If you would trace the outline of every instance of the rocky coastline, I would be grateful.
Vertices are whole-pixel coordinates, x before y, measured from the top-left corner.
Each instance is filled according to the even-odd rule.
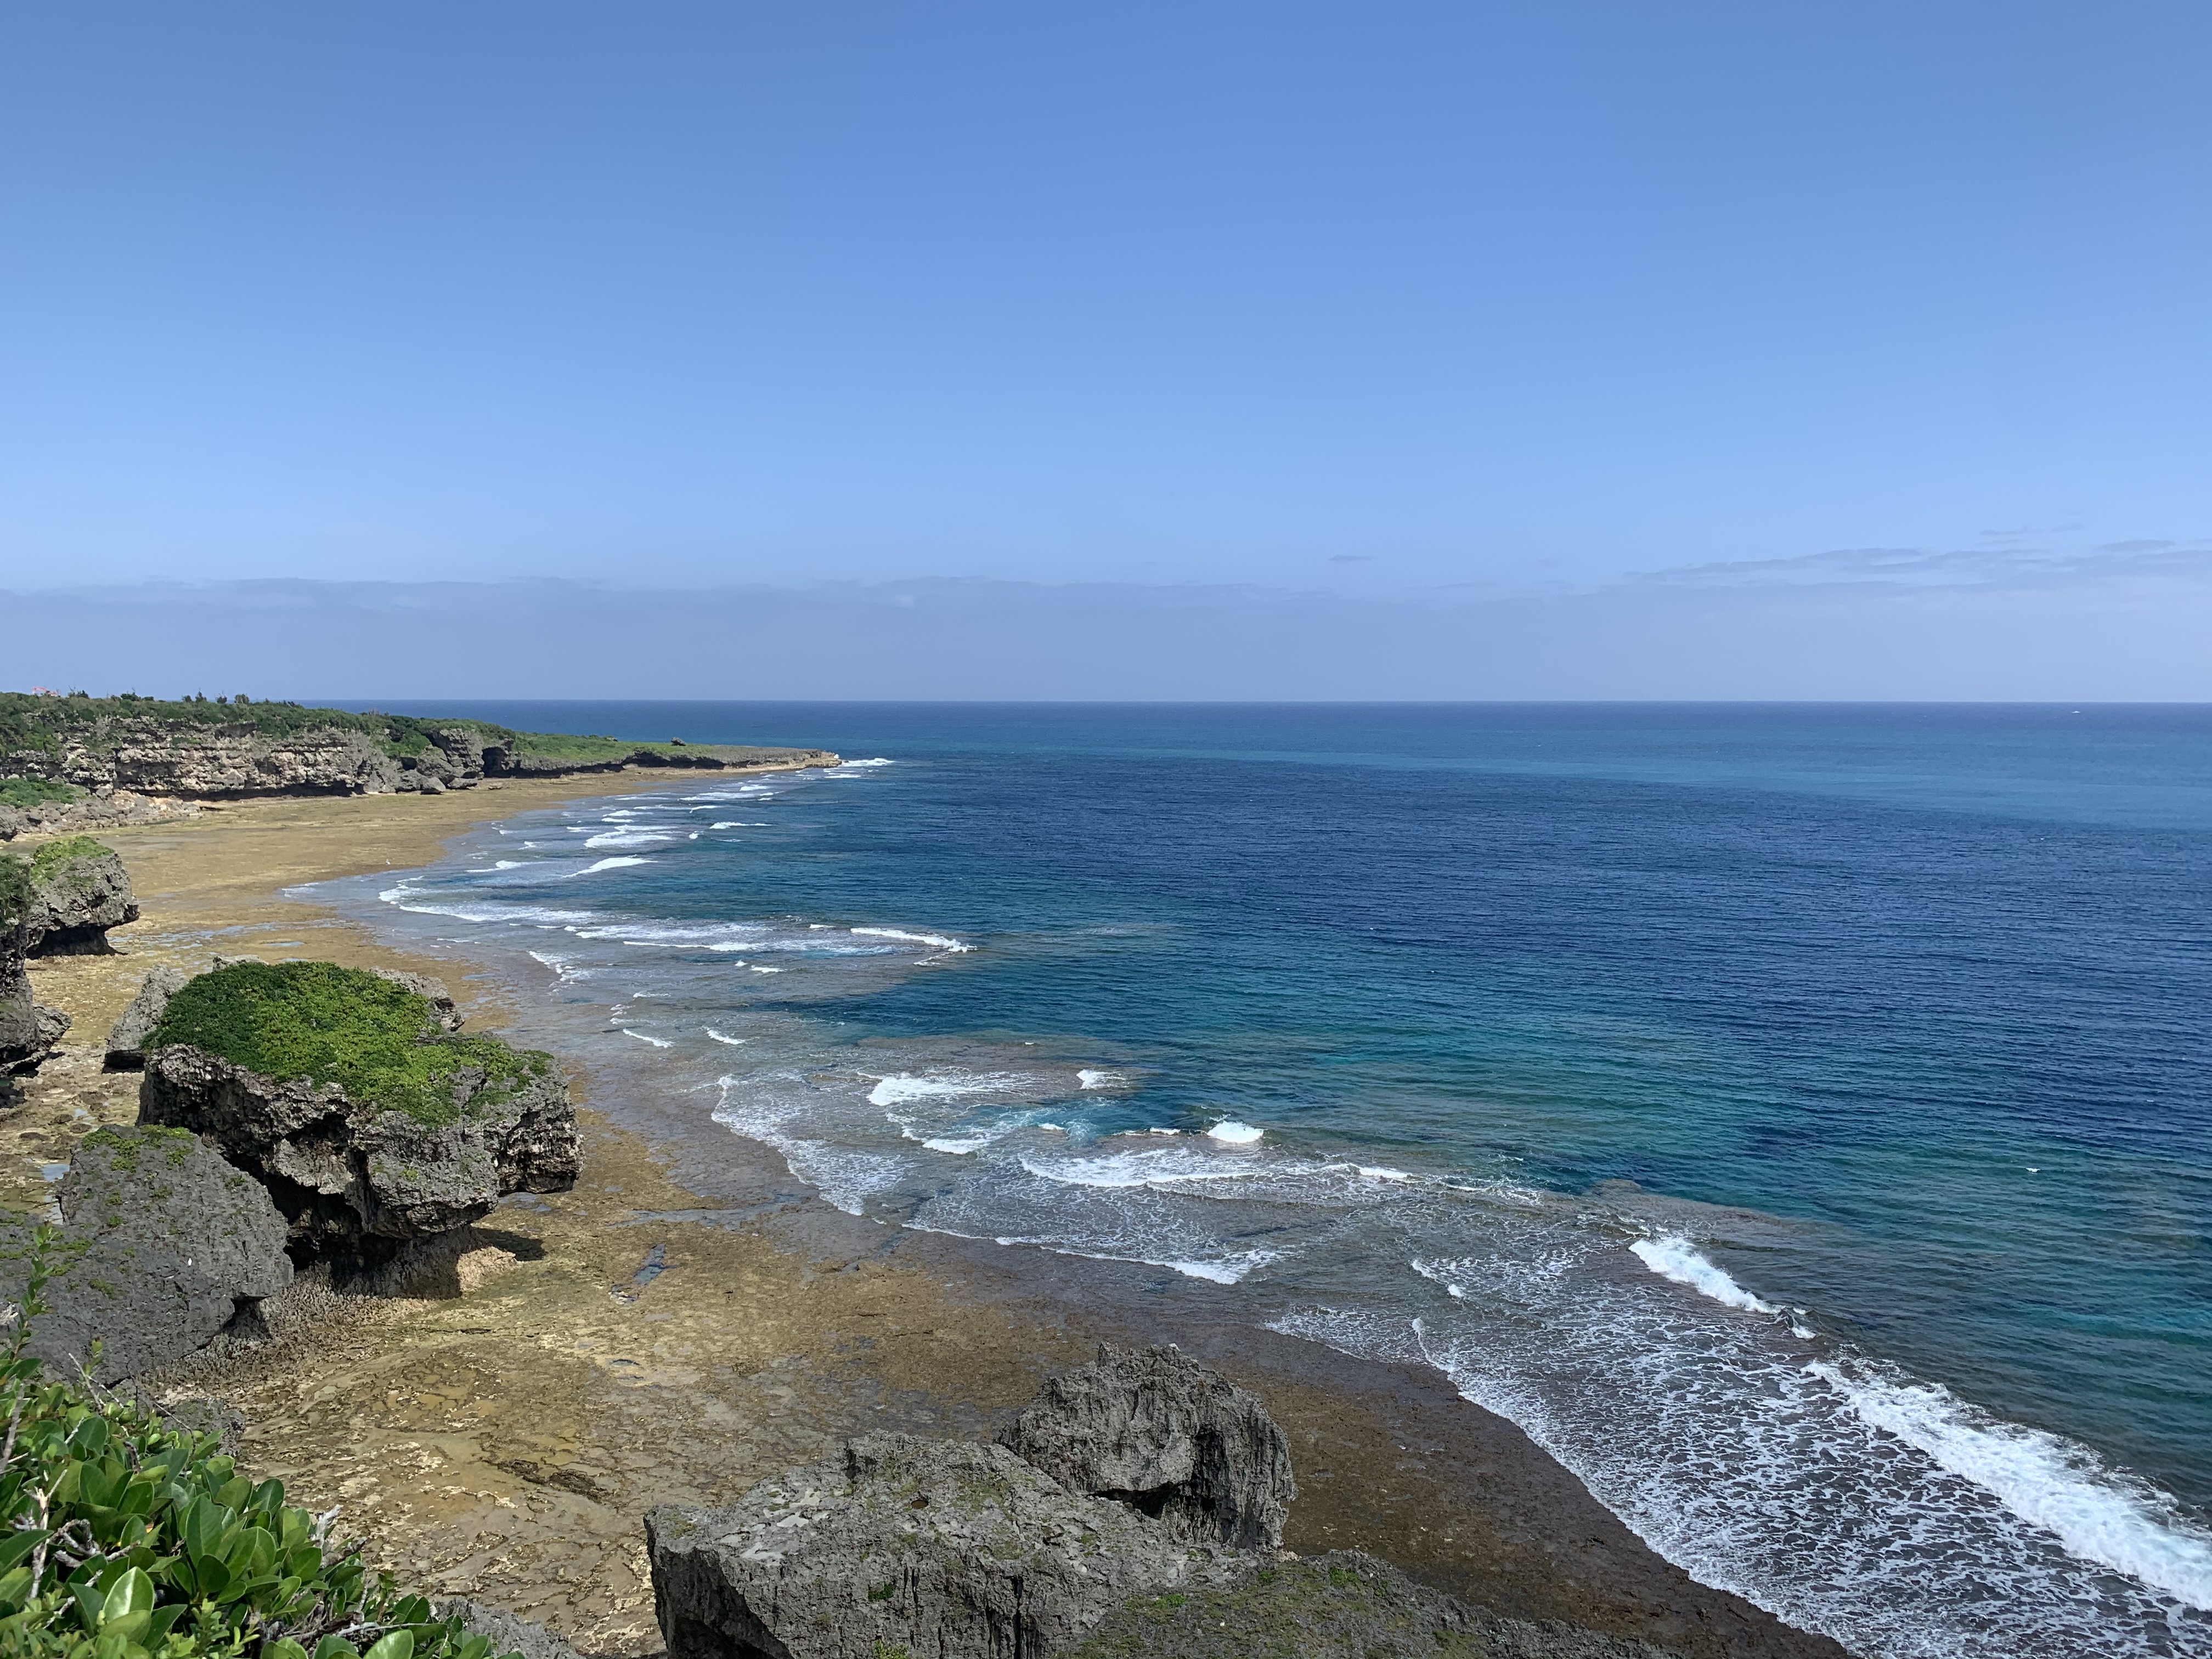
[[[647,1144],[605,1123],[573,1073],[558,1103],[518,1086],[465,1147],[442,1126],[392,1122],[344,1085],[300,1084],[175,1037],[169,1011],[191,986],[236,990],[333,958],[410,1000],[412,1041],[433,1049],[501,1017],[476,986],[471,1006],[315,908],[273,896],[330,847],[351,868],[422,862],[422,812],[457,830],[465,803],[271,802],[202,823],[149,825],[120,841],[149,915],[114,926],[125,954],[27,957],[42,1000],[76,1013],[78,1039],[27,1079],[29,1098],[0,1116],[15,1206],[37,1204],[114,1256],[118,1194],[151,1166],[173,1196],[141,1206],[166,1255],[147,1281],[170,1287],[173,1357],[136,1351],[109,1365],[172,1403],[214,1395],[239,1413],[241,1465],[351,1513],[384,1563],[451,1607],[476,1608],[525,1654],[1481,1654],[1583,1659],[1838,1653],[1652,1562],[1566,1478],[1525,1514],[1494,1484],[1533,1453],[1511,1452],[1459,1498],[1468,1516],[1492,1509],[1490,1577],[1441,1571],[1423,1538],[1467,1528],[1445,1504],[1394,1516],[1419,1490],[1406,1450],[1431,1428],[1250,1364],[1082,1329],[1060,1313],[963,1292],[845,1224],[781,1200],[751,1206],[678,1188]],[[564,1106],[575,1160],[544,1147]],[[447,1092],[464,1109],[483,1084],[460,1077]]]

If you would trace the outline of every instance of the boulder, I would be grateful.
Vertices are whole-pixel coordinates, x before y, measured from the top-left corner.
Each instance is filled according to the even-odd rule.
[[[489,1638],[493,1656],[520,1653],[522,1659],[580,1659],[575,1650],[566,1640],[538,1624],[467,1598],[454,1597],[440,1601],[434,1609],[439,1619],[463,1618],[469,1632]]]
[[[422,997],[428,1002],[438,1022],[447,1031],[457,1031],[465,1020],[457,1011],[454,1001],[444,982],[434,977],[402,970],[373,968],[368,970],[380,978]]]
[[[158,1023],[171,996],[186,982],[188,976],[180,969],[163,966],[147,975],[131,1003],[112,1025],[106,1042],[105,1066],[111,1070],[136,1070],[145,1063],[142,1047],[147,1036]]]
[[[1244,1549],[1275,1549],[1295,1489],[1287,1438],[1256,1397],[1170,1346],[1131,1351],[1102,1345],[1097,1362],[1051,1381],[1000,1438],[1005,1445],[1073,1491],[1126,1504],[1159,1521],[1176,1537]]]
[[[204,1135],[263,1182],[291,1223],[291,1242],[304,1255],[351,1261],[384,1260],[401,1243],[460,1228],[489,1215],[508,1193],[568,1191],[580,1169],[580,1141],[565,1084],[550,1073],[489,1103],[465,1097],[450,1121],[426,1121],[404,1111],[354,1102],[338,1085],[273,1079],[191,1046],[156,1050],[146,1061],[139,1121],[186,1127]]]
[[[25,865],[0,854],[0,1079],[31,1071],[58,1052],[59,1042],[72,1022],[67,1013],[36,1004],[25,964],[27,933],[24,918],[29,878]]]
[[[357,1266],[387,1261],[404,1243],[451,1231],[487,1216],[509,1193],[568,1191],[579,1174],[581,1146],[566,1086],[544,1054],[514,1050],[492,1038],[454,1036],[432,1000],[391,979],[325,963],[236,963],[189,981],[174,994],[147,1039],[139,1121],[191,1129],[264,1184],[289,1223],[294,1255]]]
[[[31,856],[32,900],[26,920],[27,949],[31,955],[102,954],[110,951],[106,934],[110,927],[137,921],[140,915],[123,861],[112,849],[86,836],[72,836],[43,845]]]
[[[52,1261],[63,1269],[45,1288],[49,1310],[35,1320],[28,1348],[50,1364],[69,1368],[82,1361],[103,1383],[132,1376],[196,1352],[258,1302],[289,1285],[294,1271],[285,1252],[286,1224],[260,1185],[183,1130],[143,1127],[100,1129],[80,1140],[58,1192],[64,1237]],[[20,1296],[26,1277],[21,1247],[33,1223],[21,1218],[0,1225],[0,1296]],[[89,1358],[94,1340],[100,1345],[98,1361]]]
[[[1243,1567],[1178,1541],[1158,1524],[1123,1506],[1077,1495],[1003,1448],[884,1433],[850,1442],[841,1455],[761,1483],[728,1510],[654,1509],[645,1517],[653,1579],[667,1659],[875,1659],[890,1653],[972,1659],[1046,1659],[1064,1651],[1109,1611],[1133,1597],[1235,1577]]]
[[[1063,1657],[1073,1659],[1373,1659],[1373,1656],[1427,1656],[1433,1659],[1680,1659],[1680,1656],[1646,1644],[1561,1624],[1509,1620],[1468,1606],[1369,1556],[1339,1551],[1318,1558],[1272,1561],[1235,1583],[1137,1598],[1115,1610]]]

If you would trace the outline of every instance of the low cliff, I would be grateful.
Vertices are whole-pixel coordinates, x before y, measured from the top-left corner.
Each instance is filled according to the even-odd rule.
[[[354,712],[240,698],[163,701],[130,695],[104,698],[0,693],[0,805],[16,811],[41,811],[84,796],[101,801],[134,792],[183,798],[232,798],[268,794],[443,792],[492,778],[615,771],[628,766],[729,767],[835,763],[835,757],[821,750],[742,745],[636,743],[609,737],[526,732],[486,722]]]

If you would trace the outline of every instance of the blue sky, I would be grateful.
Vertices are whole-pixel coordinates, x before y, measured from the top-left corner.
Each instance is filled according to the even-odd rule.
[[[2199,3],[605,3],[31,5],[7,0],[1,72],[0,589],[253,580],[565,580],[670,588],[943,581],[1243,586],[1437,605],[1691,588],[1998,592],[2126,584],[2212,617],[2212,13]],[[2002,606],[1960,629],[1961,650],[2003,626]]]

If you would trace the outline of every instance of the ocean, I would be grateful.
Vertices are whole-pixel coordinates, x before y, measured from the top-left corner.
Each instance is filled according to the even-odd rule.
[[[386,706],[629,738],[823,745],[846,757],[838,769],[624,792],[507,821],[434,868],[320,890],[410,940],[465,940],[592,1045],[630,1047],[696,1109],[696,1133],[765,1144],[828,1203],[894,1224],[1227,1285],[1251,1325],[1438,1370],[1468,1399],[1516,1421],[1655,1548],[1692,1573],[1872,1656],[2212,1655],[2212,708],[2105,706],[981,705],[495,703]]]

